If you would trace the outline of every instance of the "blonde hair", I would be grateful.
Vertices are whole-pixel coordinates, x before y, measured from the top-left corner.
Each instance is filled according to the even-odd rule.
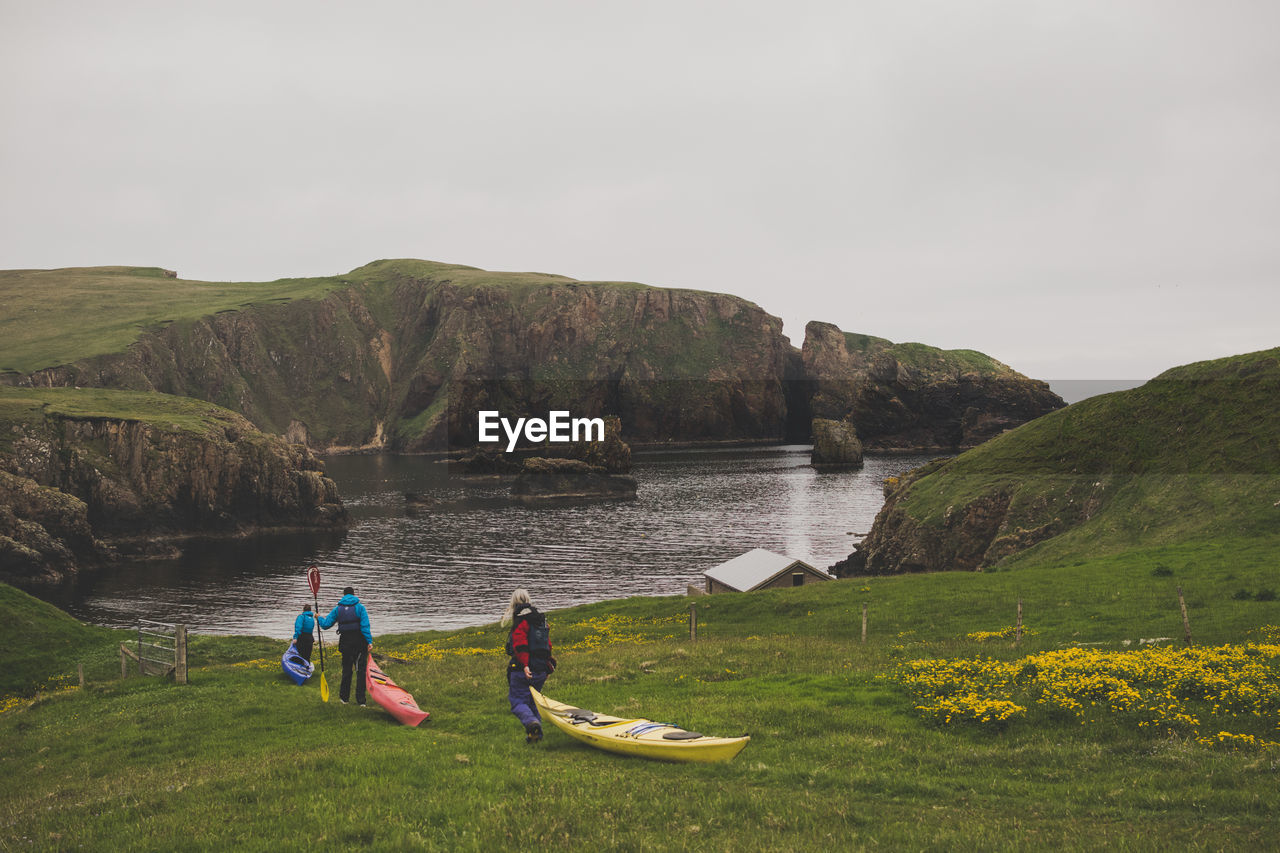
[[[501,622],[502,626],[510,625],[513,620],[515,612],[520,604],[532,606],[529,594],[527,590],[522,588],[515,590],[512,594],[509,605],[503,615]]]

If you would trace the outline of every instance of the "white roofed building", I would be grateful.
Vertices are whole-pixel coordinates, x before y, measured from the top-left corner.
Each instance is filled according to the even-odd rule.
[[[763,549],[755,549],[703,572],[706,583],[705,592],[711,593],[794,587],[816,582],[832,580],[832,576],[799,560]]]

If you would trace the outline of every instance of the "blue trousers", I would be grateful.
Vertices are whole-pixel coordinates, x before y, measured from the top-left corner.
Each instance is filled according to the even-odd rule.
[[[525,676],[522,670],[508,670],[509,700],[512,713],[519,719],[522,725],[528,725],[532,723],[540,723],[541,718],[529,689],[531,686],[540,691],[547,677],[546,673],[534,673],[531,678]]]

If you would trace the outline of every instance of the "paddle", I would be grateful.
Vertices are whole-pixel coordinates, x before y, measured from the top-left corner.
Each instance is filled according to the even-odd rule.
[[[318,566],[312,564],[307,571],[307,580],[313,595],[313,600],[315,604],[314,613],[316,625],[316,632],[319,639],[320,661],[320,695],[323,702],[327,703],[329,699],[329,689],[324,673],[324,659],[323,636],[319,624],[318,599],[318,592],[320,584],[320,574]]]

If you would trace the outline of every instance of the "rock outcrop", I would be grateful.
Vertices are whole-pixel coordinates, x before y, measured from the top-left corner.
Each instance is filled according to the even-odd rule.
[[[148,395],[57,389],[0,394],[0,419],[5,437],[0,446],[0,549],[4,580],[24,584],[62,581],[82,568],[99,565],[121,555],[169,554],[181,539],[206,535],[242,535],[267,529],[344,526],[347,518],[332,480],[324,476],[322,464],[308,449],[260,432],[242,416],[207,404]]]
[[[512,500],[526,505],[603,500],[630,500],[636,497],[637,486],[635,478],[621,474],[608,474],[605,469],[577,459],[535,457],[526,460],[522,471],[517,477],[512,487]]]
[[[837,421],[815,417],[812,422],[812,432],[813,448],[811,455],[811,463],[820,466],[860,466],[863,462],[863,447],[852,424],[845,421]]]
[[[1065,405],[1042,381],[1031,380],[992,358],[971,350],[945,351],[919,344],[897,344],[872,336],[846,333],[830,323],[809,322],[802,352],[805,378],[813,385],[810,406],[813,417],[852,423],[867,450],[890,451],[919,451],[970,448],[1004,431]]]

